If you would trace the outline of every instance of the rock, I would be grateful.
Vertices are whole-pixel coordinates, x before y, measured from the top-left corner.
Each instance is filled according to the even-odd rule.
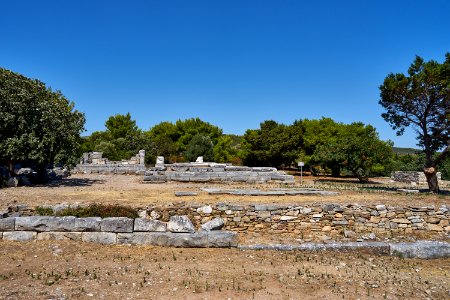
[[[211,214],[212,212],[212,207],[209,205],[205,206],[204,206],[197,208],[197,212],[200,213],[207,214]]]
[[[216,218],[212,220],[201,225],[202,230],[208,231],[215,230],[220,230],[224,225],[224,220],[221,218]]]
[[[179,191],[175,191],[175,196],[179,197],[188,196],[196,196],[199,194],[195,192],[193,192]]]
[[[84,242],[88,242],[104,244],[115,244],[117,241],[116,233],[108,232],[83,232],[82,235],[82,241]]]
[[[293,220],[298,219],[298,217],[292,216],[281,216],[280,219],[280,221],[289,221]]]
[[[15,218],[11,217],[7,217],[9,218],[4,218],[0,219],[0,231],[14,231],[15,229]]]
[[[319,219],[323,217],[323,215],[321,214],[313,214],[312,218],[317,219]]]
[[[129,218],[123,217],[111,217],[109,218],[105,218],[100,222],[101,230],[101,231],[106,232],[117,232],[115,233],[124,232],[132,232],[133,230],[133,226],[134,220]]]
[[[328,232],[332,230],[332,227],[328,225],[325,226],[321,228],[323,229],[320,231],[324,232]]]
[[[443,231],[444,229],[443,227],[438,225],[432,224],[427,224],[427,229],[433,231]]]
[[[167,225],[167,230],[171,232],[190,233],[195,232],[195,228],[192,223],[188,217],[188,216],[183,215],[185,216],[171,216],[169,221]]]
[[[150,218],[156,220],[161,218],[161,214],[154,210],[152,212],[151,210],[150,217]]]
[[[348,225],[349,223],[348,221],[344,219],[345,220],[333,220],[332,223],[334,225],[341,226]]]
[[[403,224],[409,224],[412,222],[407,219],[403,218],[400,219],[392,219],[391,221],[396,223]]]
[[[37,234],[36,232],[28,231],[10,231],[6,232],[3,232],[3,238],[4,240],[15,241],[31,241],[35,239]]]
[[[138,231],[157,232],[165,232],[167,229],[167,224],[161,221],[141,218],[137,218],[134,222],[134,231]]]
[[[418,241],[413,243],[406,243],[390,244],[390,254],[393,255],[411,258],[433,259],[436,258],[450,258],[450,244],[446,242],[432,241]]]
[[[138,213],[139,218],[147,218],[147,210],[140,210]]]
[[[348,230],[344,230],[344,236],[347,238],[354,238],[356,237],[356,233],[354,231]]]
[[[434,224],[438,224],[440,221],[440,219],[436,217],[430,217],[427,219],[427,223]]]
[[[376,205],[376,210],[379,211],[385,211],[386,210],[386,206],[384,205]]]
[[[7,186],[10,187],[17,187],[19,184],[19,178],[17,177],[10,177],[7,182]]]
[[[373,233],[369,233],[367,236],[368,239],[371,240],[375,240],[376,239],[376,235]]]
[[[300,210],[301,214],[308,214],[312,212],[312,209],[308,207],[305,207]]]
[[[82,239],[82,233],[80,232],[41,232],[37,234],[37,240],[68,240],[81,241]]]

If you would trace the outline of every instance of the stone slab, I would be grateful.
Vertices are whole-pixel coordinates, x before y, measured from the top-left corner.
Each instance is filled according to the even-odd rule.
[[[411,243],[394,243],[390,244],[390,254],[396,256],[400,256],[410,258],[435,259],[433,258],[450,258],[450,243],[437,241],[418,241]]]
[[[150,245],[166,247],[174,247],[197,248],[204,248],[208,247],[208,237],[206,232],[190,233],[182,233],[160,232],[138,232],[134,233],[119,233],[117,237],[117,243],[122,244]]]
[[[134,220],[129,218],[123,217],[109,217],[111,218],[106,218],[102,219],[100,223],[101,231],[104,232],[116,232],[114,233],[133,232]]]
[[[75,226],[75,217],[72,216],[62,217],[36,216],[32,216],[28,217],[17,217],[15,221],[15,231],[34,231],[38,232],[49,231],[73,231]]]
[[[134,231],[137,232],[166,232],[167,230],[167,224],[164,222],[157,220],[148,219],[144,218],[136,218],[134,222]]]
[[[22,241],[26,242],[27,241],[31,241],[35,239],[37,235],[37,233],[32,231],[9,231],[7,232],[3,232],[3,240],[14,241]]]
[[[82,233],[80,232],[41,232],[37,234],[37,240],[68,240],[81,241],[82,239]]]
[[[190,220],[187,216],[171,216],[169,221],[167,225],[167,230],[171,232],[184,233],[191,233],[195,231],[195,228]]]
[[[116,233],[108,232],[83,232],[82,235],[82,240],[83,242],[87,242],[105,244],[116,244],[117,240],[117,236]]]
[[[73,231],[81,232],[86,231],[101,231],[101,224],[102,218],[98,217],[87,217],[85,218],[76,218],[75,220],[74,229]]]
[[[4,218],[0,219],[0,231],[14,231],[15,229],[15,218],[13,217],[7,217],[9,218]]]

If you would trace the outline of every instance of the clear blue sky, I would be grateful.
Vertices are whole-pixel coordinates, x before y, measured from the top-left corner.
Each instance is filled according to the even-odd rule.
[[[405,72],[416,55],[442,62],[446,51],[450,51],[450,0],[333,1],[186,1],[79,1],[22,1],[0,0],[0,66],[42,81],[59,90],[76,104],[76,108],[87,115],[86,134],[103,129],[105,120],[111,115],[130,112],[141,128],[145,130],[160,122],[197,117],[223,128],[225,133],[243,134],[247,128],[258,128],[260,122],[269,119],[288,124],[296,119],[330,117],[341,122],[361,121],[375,126],[383,139],[392,139],[396,146],[415,147],[415,138],[412,131],[399,138],[381,117],[382,109],[378,103],[379,95],[378,87],[389,72]]]

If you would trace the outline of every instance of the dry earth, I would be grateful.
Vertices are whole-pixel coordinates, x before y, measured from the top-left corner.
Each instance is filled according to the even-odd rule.
[[[243,251],[235,249],[177,249],[135,246],[110,246],[62,241],[38,241],[27,243],[0,241],[0,299],[218,299],[339,299],[450,299],[450,259],[422,260],[385,257],[362,253]],[[213,204],[217,202],[250,203],[254,202],[296,204],[320,202],[401,205],[413,205],[417,206],[450,204],[449,195],[407,194],[389,192],[395,187],[387,183],[387,179],[378,179],[364,192],[351,188],[358,185],[347,180],[309,177],[304,178],[306,186],[326,186],[339,188],[339,196],[252,196],[210,195],[200,191],[200,187],[245,188],[257,188],[264,189],[280,187],[280,185],[208,184],[171,183],[163,184],[143,184],[139,176],[85,175],[75,175],[56,184],[48,186],[10,188],[0,190],[0,209],[18,203],[33,206],[66,202],[123,204],[141,207],[178,201]],[[174,191],[199,191],[199,196],[178,198],[174,196]],[[377,186],[387,187],[388,192],[379,192]],[[349,190],[342,190],[342,185],[349,185]]]

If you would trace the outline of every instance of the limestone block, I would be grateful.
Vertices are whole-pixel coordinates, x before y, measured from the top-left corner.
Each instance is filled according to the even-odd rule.
[[[195,192],[179,191],[175,191],[175,196],[179,197],[188,196],[196,196],[199,194]]]
[[[244,171],[252,171],[252,168],[251,168],[247,166],[225,166],[225,171],[227,172]]]
[[[37,234],[37,240],[68,240],[81,241],[82,239],[82,233],[80,232],[41,232]]]
[[[134,220],[134,231],[143,232],[165,232],[167,229],[167,224],[164,222],[157,220],[148,219],[144,218],[138,218]]]
[[[192,223],[188,217],[188,216],[183,215],[185,216],[171,216],[169,221],[167,225],[167,230],[171,232],[183,232],[188,233],[195,232],[195,228]]]
[[[428,230],[435,231],[443,231],[444,229],[443,227],[438,225],[432,224],[427,224],[426,226]]]
[[[199,247],[203,248],[208,247],[208,236],[206,232],[190,233],[182,233],[160,232],[139,232],[135,233],[119,233],[117,237],[117,242],[120,244],[131,244],[150,245],[168,247]]]
[[[202,230],[208,231],[215,230],[220,230],[224,225],[224,220],[221,218],[216,218],[212,220],[207,222],[206,223],[201,225]]]
[[[82,235],[82,241],[84,242],[88,242],[104,244],[115,244],[117,241],[116,233],[108,232],[83,232]]]
[[[210,231],[212,232],[208,232],[208,247],[222,248],[226,247],[228,248],[233,247],[237,247],[238,242],[237,241],[237,234],[236,232],[224,231]]]
[[[28,231],[10,231],[8,232],[3,232],[3,240],[16,241],[31,241],[35,239],[37,234],[36,232]]]
[[[7,217],[9,218],[4,218],[0,219],[0,231],[14,231],[15,229],[15,218],[13,217]]]
[[[133,230],[133,226],[134,220],[129,218],[123,217],[111,217],[109,218],[104,218],[100,223],[101,231],[104,232],[132,232]]]
[[[292,216],[281,216],[280,219],[280,221],[290,221],[298,219],[298,217]]]
[[[425,259],[442,258],[450,258],[450,244],[446,242],[432,241],[418,241],[413,243],[404,243],[390,244],[390,254],[410,258],[421,258]]]
[[[29,217],[20,217],[16,218],[15,223],[15,230],[20,231],[35,231],[39,232],[46,231],[73,231],[75,223],[76,218],[72,216],[64,217],[35,216],[31,216]]]
[[[76,218],[75,221],[74,230],[72,231],[80,231],[78,232],[87,231],[101,231],[101,226],[100,226],[102,219],[99,217],[88,217],[86,218]]]

